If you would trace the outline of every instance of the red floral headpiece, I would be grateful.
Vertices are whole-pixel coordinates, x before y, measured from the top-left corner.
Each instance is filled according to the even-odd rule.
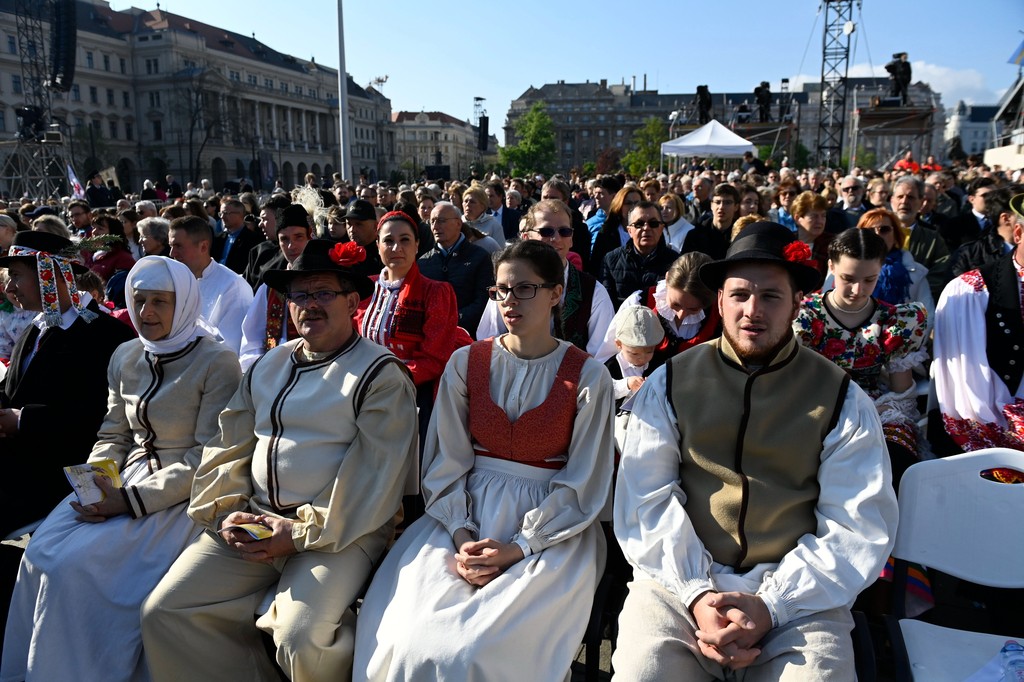
[[[807,266],[817,268],[817,263],[812,258],[812,251],[808,245],[798,240],[794,240],[786,245],[783,249],[783,258],[787,261]]]
[[[335,244],[328,253],[329,257],[334,263],[343,267],[352,267],[366,260],[366,251],[363,247],[352,241]]]

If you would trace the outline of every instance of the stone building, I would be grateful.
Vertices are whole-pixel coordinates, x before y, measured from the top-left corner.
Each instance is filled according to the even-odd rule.
[[[417,178],[427,166],[447,166],[450,178],[464,179],[469,177],[473,169],[481,171],[481,166],[495,156],[497,139],[493,136],[489,137],[487,150],[479,150],[479,127],[442,112],[418,112],[399,111],[392,115],[395,132],[395,141],[399,166],[408,178]]]
[[[257,39],[161,10],[112,10],[106,0],[77,1],[77,56],[74,83],[68,93],[52,92],[52,118],[66,138],[68,152],[80,176],[112,165],[121,186],[137,192],[146,178],[156,181],[171,173],[184,183],[209,178],[217,188],[246,177],[258,188],[269,189],[279,180],[287,187],[300,183],[307,172],[328,178],[339,166],[338,71],[271,49]],[[353,170],[374,180],[388,175],[397,168],[389,100],[372,87],[362,88],[348,75],[349,116]],[[14,0],[0,0],[0,137],[11,139],[16,128],[15,110],[24,101],[19,52]]]

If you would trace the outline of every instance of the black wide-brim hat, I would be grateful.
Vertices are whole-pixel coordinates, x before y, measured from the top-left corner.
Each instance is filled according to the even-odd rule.
[[[65,258],[73,259],[71,265],[73,274],[80,274],[87,272],[89,268],[74,259],[80,258],[80,253],[75,243],[70,240],[55,234],[32,230],[24,230],[16,233],[12,243],[11,250],[15,247],[23,247],[31,250]],[[35,261],[37,257],[33,254],[0,257],[0,268],[8,267],[13,261]]]
[[[821,286],[821,274],[812,259],[810,249],[797,239],[796,235],[786,227],[779,224],[764,221],[754,223],[744,228],[730,246],[724,259],[702,265],[699,270],[700,280],[713,291],[720,289],[731,266],[740,263],[774,263],[787,269],[794,277],[799,290],[808,294]]]
[[[274,269],[266,271],[263,277],[268,286],[282,293],[288,293],[291,281],[297,276],[315,273],[337,273],[350,283],[361,299],[368,297],[373,291],[373,282],[366,276],[355,271],[354,266],[364,261],[366,257],[365,249],[354,242],[339,243],[327,240],[315,239],[309,241],[302,252],[291,265],[290,269]]]

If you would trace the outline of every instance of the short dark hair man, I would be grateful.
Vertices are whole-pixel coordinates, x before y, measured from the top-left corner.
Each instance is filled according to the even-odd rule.
[[[796,676],[854,678],[850,606],[860,591],[876,578],[893,544],[898,510],[881,423],[872,400],[836,365],[798,343],[791,328],[804,293],[819,287],[818,270],[805,264],[812,254],[784,225],[755,222],[732,243],[725,259],[703,265],[699,274],[706,286],[717,291],[724,337],[684,351],[653,373],[637,393],[623,448],[614,503],[614,532],[635,573],[622,613],[614,669],[625,679],[709,679],[746,666],[759,666],[759,679],[781,679],[783,670]]]
[[[223,223],[224,231],[215,237],[211,249],[211,254],[214,260],[240,275],[244,273],[248,263],[250,250],[263,240],[245,225],[246,208],[244,204],[235,198],[221,204],[221,216]]]

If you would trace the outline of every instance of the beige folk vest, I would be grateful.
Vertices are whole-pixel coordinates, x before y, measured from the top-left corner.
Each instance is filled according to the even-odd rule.
[[[718,563],[744,569],[763,562],[776,563],[793,548],[804,533],[816,533],[815,507],[819,492],[817,476],[824,439],[837,423],[850,379],[840,368],[791,339],[768,365],[748,374],[724,337],[699,346],[674,357],[667,365],[669,393],[680,432],[680,482],[687,499],[684,507],[706,549]]]

